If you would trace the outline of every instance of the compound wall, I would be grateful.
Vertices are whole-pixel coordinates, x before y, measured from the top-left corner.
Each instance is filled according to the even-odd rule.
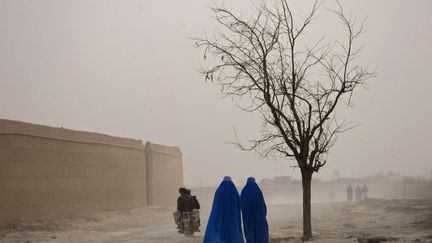
[[[147,169],[145,149],[141,141],[93,133],[75,131],[61,128],[56,128],[0,119],[0,227],[14,221],[45,220],[72,217],[79,217],[91,212],[142,207],[147,205]],[[182,170],[171,171],[177,167],[171,168],[152,166],[152,188],[166,191],[160,191],[153,202],[159,202],[163,199],[160,197],[178,189],[178,184],[183,184],[177,179],[182,177]],[[164,165],[167,159],[156,151],[150,156],[153,164]],[[174,176],[175,180],[159,179],[159,175],[164,177],[166,173]],[[157,163],[157,159],[162,159],[162,163]],[[158,186],[159,181],[164,184]],[[158,173],[159,168],[162,172]]]
[[[178,147],[170,147],[147,142],[145,146],[147,166],[147,194],[148,192],[147,203],[150,206],[168,206],[175,205],[178,194],[178,188],[183,185],[183,173],[178,173],[179,171],[183,172],[182,163],[182,153]]]

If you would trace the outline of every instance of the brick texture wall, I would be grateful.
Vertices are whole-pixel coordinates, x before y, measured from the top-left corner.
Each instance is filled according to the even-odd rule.
[[[147,198],[147,178],[145,154],[144,146],[140,140],[126,139],[100,134],[76,131],[5,120],[0,120],[0,226],[4,226],[9,223],[15,221],[45,220],[68,217],[79,217],[91,212],[122,209],[146,206]],[[169,187],[169,180],[162,188]]]
[[[183,184],[182,153],[178,147],[170,147],[147,142],[145,146],[147,165],[147,194],[148,192],[147,203],[148,206],[170,206],[175,205],[179,195],[178,190]]]

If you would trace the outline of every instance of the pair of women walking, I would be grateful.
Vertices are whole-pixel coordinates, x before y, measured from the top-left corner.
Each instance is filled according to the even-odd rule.
[[[230,177],[226,176],[216,190],[212,207],[204,238],[203,243],[244,243],[244,241],[241,224],[241,218],[243,218],[243,226],[245,238],[247,243],[269,243],[268,226],[266,219],[267,210],[262,192],[255,181],[253,177],[248,178],[247,182],[242,191],[240,196]]]

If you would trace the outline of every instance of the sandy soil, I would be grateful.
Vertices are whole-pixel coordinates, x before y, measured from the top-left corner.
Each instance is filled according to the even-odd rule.
[[[313,223],[314,237],[312,242],[414,242],[432,242],[432,200],[383,200],[369,199],[362,202],[347,203],[343,202],[313,204]],[[119,212],[109,212],[96,214],[80,219],[57,220],[53,222],[34,222],[29,224],[17,223],[9,229],[0,230],[0,242],[135,242],[158,243],[193,243],[202,241],[203,233],[197,233],[192,239],[178,234],[172,221],[172,209],[162,208],[149,208],[147,209],[137,209]],[[276,243],[289,242],[301,242],[300,238],[302,234],[302,215],[301,204],[287,204],[285,205],[268,205],[268,218],[270,229],[271,241]],[[209,207],[202,209],[202,219],[204,223],[208,220]]]

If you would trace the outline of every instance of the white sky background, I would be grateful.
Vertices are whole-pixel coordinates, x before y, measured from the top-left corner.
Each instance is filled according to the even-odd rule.
[[[241,182],[250,175],[260,178],[282,175],[296,176],[298,172],[291,169],[292,162],[265,160],[252,153],[239,151],[225,142],[234,138],[234,126],[242,139],[253,138],[260,123],[258,114],[249,114],[235,108],[230,99],[222,100],[218,87],[208,83],[197,72],[199,65],[204,63],[202,50],[195,48],[189,37],[202,35],[204,28],[210,35],[215,27],[208,8],[213,1],[196,0],[156,1],[121,1],[105,0],[95,1],[73,0],[66,1],[52,0],[0,0],[0,118],[24,121],[79,130],[93,131],[170,145],[179,145],[184,154],[185,183],[191,186],[199,184],[215,184],[225,175],[231,175],[235,181]],[[341,1],[345,8],[361,18],[367,16],[366,32],[361,41],[367,45],[362,57],[363,63],[377,68],[378,78],[369,81],[368,90],[361,90],[355,94],[356,108],[341,112],[342,117],[362,123],[360,127],[342,135],[331,152],[328,163],[316,177],[329,178],[334,170],[339,170],[342,176],[355,176],[389,170],[409,175],[430,175],[432,160],[430,156],[430,140],[432,136],[432,104],[428,95],[432,90],[431,70],[432,66],[432,1],[363,0],[359,1]],[[332,33],[340,28],[333,19],[327,18],[322,10],[323,18],[315,21],[315,28]],[[250,0],[225,1],[226,6],[239,9],[245,17],[251,8]],[[311,6],[312,1],[292,1],[295,14],[304,15],[305,6]]]

